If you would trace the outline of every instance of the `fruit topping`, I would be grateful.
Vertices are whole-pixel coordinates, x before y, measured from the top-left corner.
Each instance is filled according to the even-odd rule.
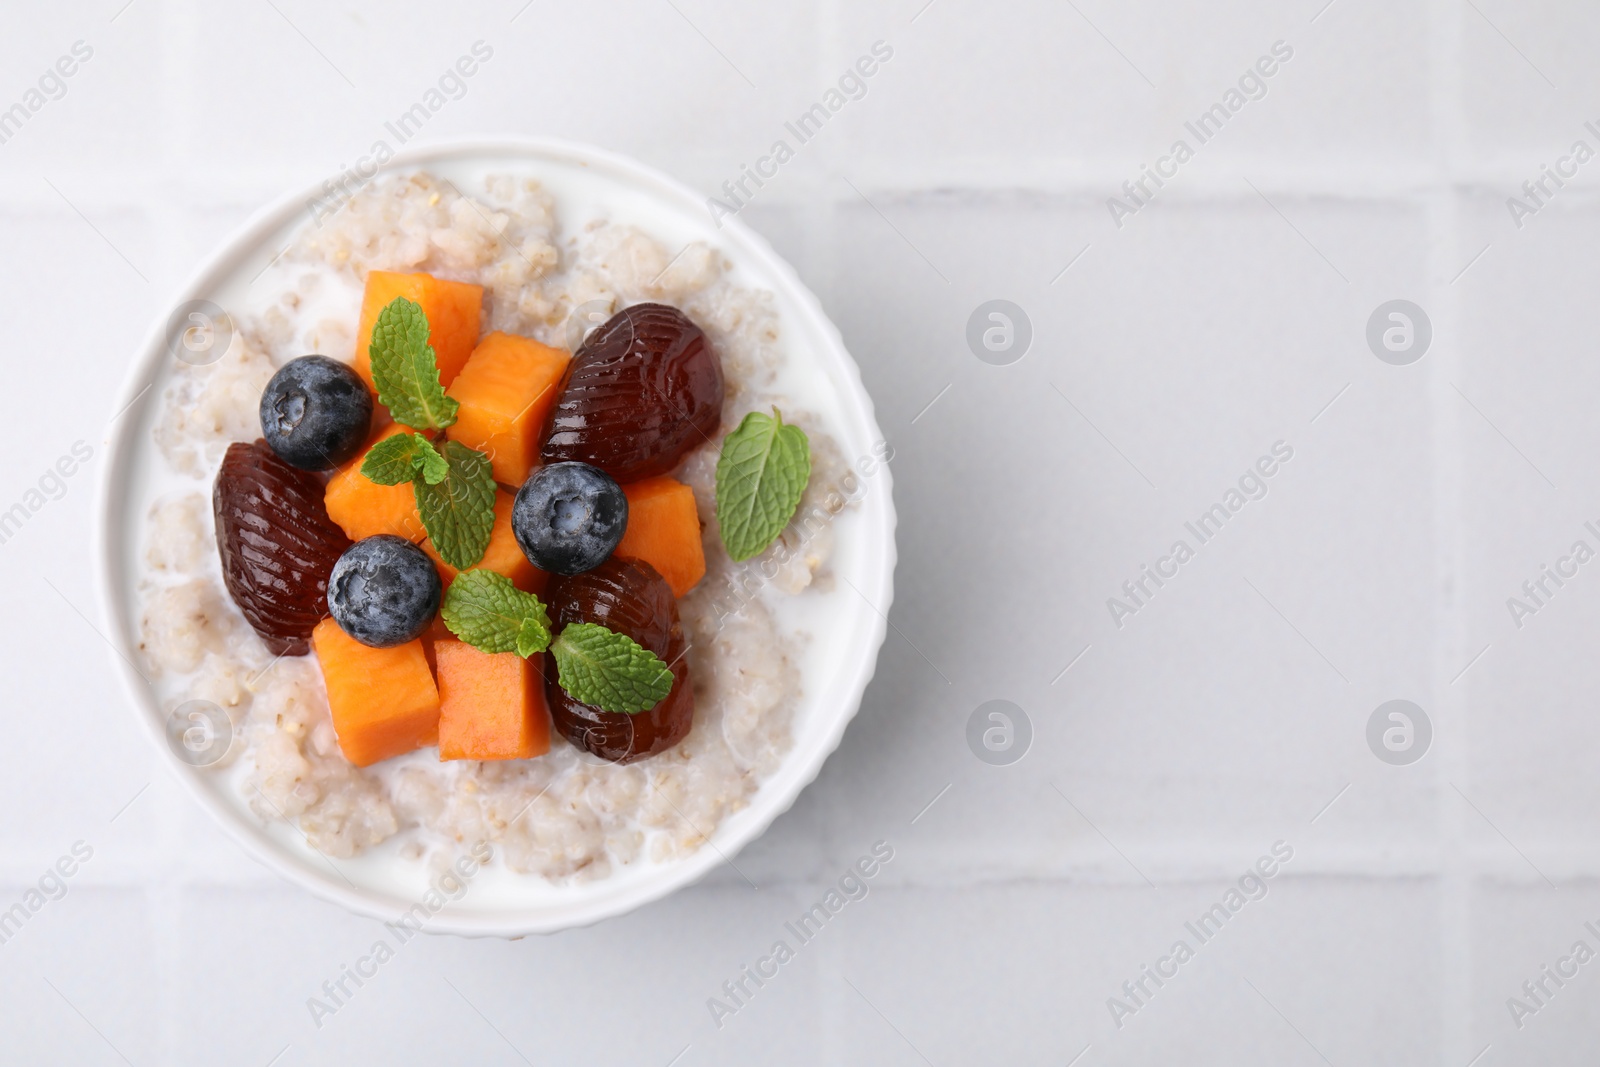
[[[263,440],[229,445],[215,483],[213,498],[216,537],[225,585],[239,610],[274,654],[304,655],[309,649],[308,641],[315,626],[327,613],[327,592],[331,571],[351,542],[326,513],[320,479],[285,462]]]
[[[455,423],[460,405],[444,391],[435,352],[428,342],[428,323],[419,304],[400,296],[381,310],[373,329],[369,355],[380,398],[397,421],[423,433],[396,432],[376,442],[359,465],[359,478],[374,487],[394,489],[409,484],[409,491],[373,495],[398,512],[408,497],[422,525],[442,560],[458,570],[473,566],[481,560],[493,535],[496,486],[491,463],[487,455],[452,439],[438,445],[432,436]],[[340,483],[341,490],[360,489],[361,481]],[[415,541],[410,528],[392,531]],[[335,481],[349,474],[346,468]]]
[[[274,374],[262,395],[259,412],[264,438],[273,451],[288,464],[307,471],[330,470],[355,456],[363,447],[369,432],[374,408],[373,399],[362,379],[348,366],[324,355],[308,355],[291,360]]]
[[[412,541],[420,541],[426,534],[413,490],[409,482],[390,485],[375,482],[362,471],[365,460],[358,458],[347,463],[330,478],[326,487],[325,502],[328,515],[354,540],[381,534],[393,534]],[[391,424],[375,435],[372,445],[409,431],[404,425]]]
[[[367,276],[358,325],[354,368],[377,393],[381,391],[374,377],[369,350],[380,315],[397,299],[404,298],[419,307],[426,321],[425,341],[434,350],[442,384],[448,387],[466,362],[478,342],[484,289],[480,286],[437,278],[425,273],[407,274],[373,270]]]
[[[670,749],[692,729],[694,697],[676,600],[704,577],[706,566],[696,494],[667,473],[720,430],[724,391],[721,364],[704,332],[677,308],[647,303],[623,309],[583,341],[573,357],[528,338],[496,332],[478,340],[483,288],[417,274],[373,272],[367,278],[353,366],[316,354],[293,359],[273,376],[260,401],[264,440],[229,446],[213,491],[217,537],[226,586],[243,614],[275,654],[318,652],[340,749],[358,767],[439,742],[443,759],[522,759],[548,752],[551,722],[572,743],[604,760],[627,763]],[[791,519],[810,472],[806,437],[775,414],[751,414],[726,441],[717,471],[717,509],[723,535],[736,560],[761,552]],[[395,422],[374,433],[376,415]]]
[[[570,695],[557,680],[556,655],[545,656],[546,695],[556,729],[575,745],[603,759],[624,764],[664,751],[685,738],[693,722],[694,700],[686,656],[687,645],[670,585],[646,562],[613,558],[594,569],[575,576],[554,578],[550,588],[549,616],[558,648],[567,627],[595,623],[627,637],[660,659],[674,676],[669,694],[654,706],[634,714],[605,711]]]
[[[477,568],[505,575],[516,588],[533,593],[542,593],[546,587],[549,576],[530,562],[517,543],[512,527],[513,496],[497,489],[495,498],[493,527],[487,548]],[[421,543],[422,548],[434,562],[446,590],[461,571],[444,560],[430,538]]]
[[[440,698],[439,759],[499,760],[531,758],[549,751],[550,725],[538,663],[512,652],[487,653],[461,641],[443,640],[434,645]]]
[[[324,679],[334,729],[341,751],[352,764],[363,767],[437,742],[440,718],[440,695],[421,640],[415,640],[390,648],[373,648],[350,637],[334,619],[325,619],[316,627],[312,640]]]
[[[543,462],[581,461],[598,467],[623,484],[672,471],[688,451],[709,441],[719,427],[724,394],[721,365],[704,332],[679,310],[660,304],[639,304],[622,310],[597,329],[580,345],[569,366],[544,433]]]
[[[661,476],[622,487],[629,504],[627,529],[616,550],[617,555],[647,561],[667,580],[676,596],[683,596],[705,575],[706,567],[701,528],[693,490],[687,485],[669,477]]]
[[[393,535],[377,535],[355,543],[339,558],[328,581],[327,605],[335,621],[349,636],[369,647],[387,648],[411,642],[427,630],[438,609],[442,593],[441,579],[431,560],[415,544]]]
[[[561,378],[570,360],[568,354],[528,338],[495,331],[484,337],[446,393],[459,404],[456,421],[447,431],[449,437],[489,456],[496,481],[509,486],[520,486],[537,464],[539,436],[556,397]]]
[[[430,431],[445,428],[455,421],[459,405],[446,395],[438,355],[429,343],[430,327],[422,305],[400,296],[381,310],[372,329],[368,352],[371,374],[379,402],[385,406],[396,421],[418,430]]]
[[[628,522],[628,499],[616,481],[598,468],[579,462],[559,462],[540,468],[523,484],[516,496],[512,513],[512,529],[523,552],[536,568],[557,574],[571,575],[592,569],[607,560],[623,536]]]
[[[513,652],[524,659],[548,650],[554,661],[555,682],[571,697],[603,711],[629,715],[654,708],[671,694],[676,676],[662,659],[627,635],[593,622],[569,622],[552,641],[550,616],[538,596],[516,589],[505,575],[478,568],[459,575],[445,595],[440,616],[447,630],[478,650],[493,654]]]

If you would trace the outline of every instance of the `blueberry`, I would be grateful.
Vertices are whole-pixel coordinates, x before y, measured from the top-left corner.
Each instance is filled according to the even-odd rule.
[[[347,634],[370,647],[384,648],[403,644],[420,636],[430,625],[440,605],[443,584],[434,565],[419,547],[397,536],[384,534],[366,538],[349,547],[334,565],[328,581],[328,611]]]
[[[308,355],[291,360],[272,377],[263,393],[259,411],[264,438],[275,453],[291,466],[306,470],[328,470],[356,456],[368,437],[373,411],[373,399],[362,379],[349,366],[323,355]]]
[[[570,461],[547,465],[534,472],[517,492],[512,512],[512,528],[519,545],[529,560],[541,570],[571,576],[595,568],[609,558],[624,534],[628,518],[628,501],[618,483],[603,471],[586,463]]]

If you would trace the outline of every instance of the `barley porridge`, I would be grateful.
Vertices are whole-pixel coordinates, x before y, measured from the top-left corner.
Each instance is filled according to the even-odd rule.
[[[289,822],[324,856],[347,859],[388,841],[404,857],[440,867],[479,842],[489,841],[508,868],[559,882],[603,878],[636,861],[668,861],[691,853],[773,773],[791,745],[791,717],[802,688],[795,656],[805,633],[782,626],[773,604],[828,589],[833,517],[854,502],[860,484],[822,418],[793,403],[781,387],[780,325],[769,294],[735,286],[720,253],[700,242],[675,251],[635,226],[596,217],[564,232],[551,194],[526,178],[492,177],[469,193],[424,171],[376,179],[320,224],[305,226],[269,274],[258,305],[235,309],[232,344],[219,361],[176,369],[158,406],[153,440],[170,473],[192,487],[162,493],[143,529],[138,652],[166,711],[192,699],[212,702],[226,714],[234,735],[213,773],[227,773],[262,823]],[[702,329],[721,368],[721,424],[677,463],[670,476],[692,489],[704,557],[704,576],[678,598],[694,712],[688,734],[665,750],[628,764],[599,759],[552,731],[547,752],[530,758],[441,760],[438,747],[425,747],[359,767],[341,749],[317,654],[276,654],[232,600],[219,559],[211,490],[229,445],[262,437],[258,404],[278,369],[310,352],[349,363],[356,353],[363,286],[373,271],[418,272],[483,288],[481,332],[499,331],[571,352],[588,324],[640,303],[671,305]],[[723,441],[751,413],[777,410],[809,440],[811,472],[791,521],[765,551],[736,563],[723,545],[716,512],[717,467]]]

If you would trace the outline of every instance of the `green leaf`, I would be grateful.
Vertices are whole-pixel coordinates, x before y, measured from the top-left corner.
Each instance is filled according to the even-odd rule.
[[[573,623],[566,626],[550,647],[557,664],[559,684],[572,698],[610,712],[632,714],[652,708],[671,693],[675,677],[664,662],[630,638],[598,624]]]
[[[431,443],[424,441],[425,447],[420,457],[420,469],[418,473],[426,485],[436,485],[443,481],[449,474],[450,467],[447,461],[434,447]]]
[[[475,569],[462,572],[454,579],[444,597],[441,614],[448,629],[467,643],[485,652],[498,653],[514,651],[525,658],[546,648],[549,643],[549,619],[545,607],[536,595],[517,590],[508,577],[493,571]]]
[[[758,555],[780,535],[794,515],[810,476],[811,466],[808,440],[802,429],[782,423],[781,413],[775,408],[772,417],[758,412],[748,413],[737,428],[724,439],[716,471],[716,511],[722,540],[733,560],[744,560]]]
[[[448,473],[439,483],[430,485],[421,477],[413,483],[418,509],[430,539],[443,560],[458,570],[466,570],[480,562],[488,545],[493,527],[496,486],[489,461],[484,454],[453,441],[447,441],[443,449]]]
[[[403,297],[398,297],[381,311],[373,328],[369,356],[379,401],[386,406],[397,421],[418,430],[444,429],[456,421],[459,404],[444,393],[434,351],[428,343],[429,324],[420,304]]]
[[[437,484],[445,478],[448,472],[448,465],[429,440],[416,433],[399,433],[383,439],[370,449],[361,466],[361,473],[376,484],[393,485],[408,481],[419,475],[429,484]]]
[[[543,651],[548,647],[550,641],[549,624],[541,609],[540,617],[525,617],[520,625],[515,642],[515,652],[524,658]]]

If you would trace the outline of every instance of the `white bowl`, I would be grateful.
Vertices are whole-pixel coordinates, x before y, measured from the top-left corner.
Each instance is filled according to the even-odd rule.
[[[593,923],[666,896],[726,862],[788,809],[838,744],[873,673],[892,596],[895,520],[888,467],[884,464],[870,479],[859,503],[836,519],[832,570],[841,579],[829,594],[807,592],[827,611],[813,618],[801,663],[802,693],[795,711],[792,748],[743,809],[723,821],[704,846],[680,861],[632,863],[606,879],[560,886],[491,863],[462,898],[430,918],[427,929],[471,935],[515,936]],[[152,328],[119,400],[99,495],[97,560],[103,613],[133,709],[163,759],[193,796],[265,865],[314,893],[363,914],[394,920],[419,900],[428,882],[421,865],[381,846],[353,860],[333,862],[313,851],[288,823],[262,824],[226,773],[194,767],[180,759],[166,738],[166,710],[132,664],[137,661],[139,559],[154,473],[163,464],[149,435],[174,358],[166,351],[167,314]],[[734,217],[715,226],[699,194],[636,161],[590,147],[546,139],[465,140],[400,153],[384,169],[385,175],[423,168],[465,185],[488,171],[536,177],[551,187],[565,216],[573,203],[637,225],[673,248],[696,238],[724,251],[740,284],[774,293],[788,363],[827,419],[848,460],[866,456],[881,439],[871,402],[837,330],[789,265]],[[321,183],[288,196],[256,215],[208,260],[173,304],[207,298],[225,307],[271,261],[294,231],[308,222],[307,203],[325,193]]]

